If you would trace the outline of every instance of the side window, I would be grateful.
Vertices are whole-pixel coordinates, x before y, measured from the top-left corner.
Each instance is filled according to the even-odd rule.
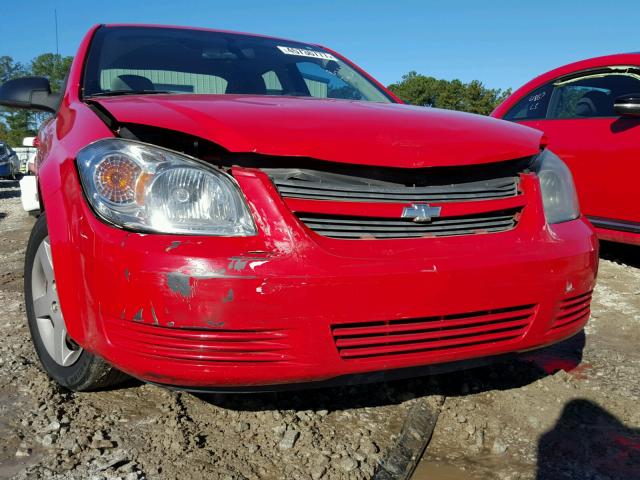
[[[640,93],[640,71],[636,72],[629,71],[615,72],[609,71],[591,72],[583,76],[555,82],[554,89],[551,99],[547,119],[558,119],[610,117],[616,116],[613,107],[615,98],[625,94]]]
[[[521,120],[527,120],[544,119],[547,114],[547,110],[553,89],[553,84],[551,83],[541,87],[525,96],[513,107],[507,113],[504,118],[506,120],[516,121]]]
[[[284,89],[275,71],[271,70],[266,72],[262,75],[265,85],[267,95],[283,95]]]

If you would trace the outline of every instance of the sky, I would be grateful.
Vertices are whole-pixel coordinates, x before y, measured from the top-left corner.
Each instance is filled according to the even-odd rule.
[[[640,0],[540,0],[536,2],[512,1],[424,0],[361,0],[284,1],[270,0],[159,0],[147,1],[125,0],[0,0],[0,56],[7,55],[26,63],[39,53],[56,52],[54,10],[57,11],[59,53],[73,56],[85,32],[95,23],[146,23],[196,26],[265,34],[325,45],[345,55],[385,84],[396,82],[409,70],[444,79],[479,80],[491,88],[516,88],[537,75],[566,63],[595,56],[640,50],[637,26],[640,15]]]

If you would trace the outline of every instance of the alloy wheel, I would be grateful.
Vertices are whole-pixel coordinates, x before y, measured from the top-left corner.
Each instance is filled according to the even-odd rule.
[[[32,269],[31,283],[34,313],[35,313],[37,328],[43,344],[50,357],[58,364],[65,367],[75,364],[82,352],[82,348],[76,345],[68,336],[66,326],[60,308],[53,268],[50,243],[48,235],[38,247]]]

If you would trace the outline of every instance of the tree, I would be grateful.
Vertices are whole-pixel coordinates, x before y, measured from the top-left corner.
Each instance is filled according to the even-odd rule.
[[[13,109],[7,112],[3,112],[4,119],[8,130],[3,140],[4,140],[11,146],[21,146],[24,137],[31,136],[35,136],[37,130],[34,119],[35,112],[19,109]]]
[[[32,60],[30,70],[32,75],[37,76],[42,76],[48,78],[51,85],[52,92],[59,92],[65,77],[72,63],[73,57],[69,56],[64,57],[58,54],[46,53],[36,57]]]
[[[26,68],[20,63],[14,61],[12,57],[8,56],[0,56],[0,84],[12,79],[22,76],[26,74]]]
[[[46,77],[50,83],[52,92],[58,92],[62,89],[65,78],[73,60],[73,57],[69,56],[64,57],[58,54],[46,53],[37,56],[31,62],[30,69],[31,75]],[[32,116],[33,121],[37,127],[52,114],[45,112],[33,112]]]
[[[419,74],[412,71],[402,77],[400,82],[390,85],[389,89],[404,101],[414,105],[464,111],[479,114],[487,115],[503,100],[511,93],[511,89],[504,91],[500,89],[488,89],[479,81],[475,80],[465,84],[457,79],[449,81]]]
[[[50,53],[45,53],[34,58],[27,67],[8,56],[0,56],[0,84],[12,79],[27,75],[42,76],[48,78],[53,92],[57,92],[61,90],[63,82],[72,62],[73,57]],[[11,109],[0,110],[0,138],[13,146],[20,146],[24,137],[35,135],[38,127],[50,113]]]
[[[10,109],[5,110],[0,110],[0,124],[2,124],[2,128],[0,128],[1,140],[5,141],[12,146],[21,146],[23,137],[33,135],[34,131],[30,113],[22,110]],[[14,61],[12,57],[8,56],[0,56],[0,82],[3,83],[7,81],[28,74],[27,69],[20,63]]]

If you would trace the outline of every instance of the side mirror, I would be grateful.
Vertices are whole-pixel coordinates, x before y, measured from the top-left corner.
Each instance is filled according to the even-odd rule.
[[[630,94],[619,97],[615,99],[614,104],[614,110],[617,115],[629,117],[640,117],[640,93],[635,94]]]
[[[60,99],[60,95],[51,93],[50,83],[45,77],[24,77],[19,79],[9,80],[0,86],[0,105],[15,108],[47,111],[52,112],[56,112]]]

